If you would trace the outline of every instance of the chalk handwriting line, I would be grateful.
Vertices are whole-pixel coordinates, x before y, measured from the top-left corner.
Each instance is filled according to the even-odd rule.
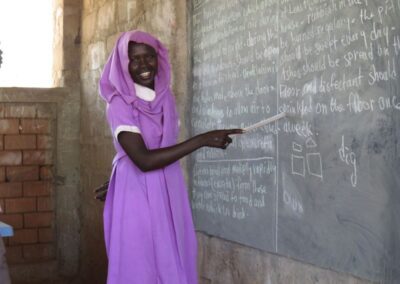
[[[269,157],[265,156],[265,157],[254,158],[238,159],[229,159],[211,160],[196,160],[196,162],[203,163],[207,163],[224,162],[234,162],[251,161],[268,160],[272,160],[275,158],[273,157]]]

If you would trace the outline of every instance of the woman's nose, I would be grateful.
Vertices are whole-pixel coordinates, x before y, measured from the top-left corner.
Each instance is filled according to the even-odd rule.
[[[141,57],[139,61],[139,66],[142,67],[146,67],[148,66],[148,62],[145,56],[143,57]]]

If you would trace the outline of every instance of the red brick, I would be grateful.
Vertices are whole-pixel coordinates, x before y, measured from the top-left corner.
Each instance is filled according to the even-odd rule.
[[[53,244],[37,244],[35,245],[25,245],[23,248],[23,254],[25,259],[28,260],[44,260],[53,259],[55,256],[55,249]]]
[[[19,118],[34,118],[36,114],[36,109],[35,105],[17,104],[6,104],[4,108],[4,113],[5,117],[10,118],[10,117]]]
[[[6,178],[6,173],[5,175],[6,170],[5,172],[5,167],[0,167],[0,182],[5,182]]]
[[[19,132],[19,119],[0,119],[0,134],[18,134]]]
[[[52,136],[44,135],[38,135],[37,138],[37,149],[52,149],[53,147],[53,138]]]
[[[22,195],[22,183],[10,183],[6,182],[8,183],[0,183],[0,198],[3,197],[21,197]]]
[[[4,148],[7,150],[32,149],[36,149],[36,136],[34,135],[5,135],[4,138]]]
[[[14,231],[14,235],[9,241],[9,245],[29,244],[33,244],[38,242],[38,234],[37,229],[23,229],[21,230],[16,230]]]
[[[22,250],[22,246],[8,246],[6,249],[6,258],[8,263],[11,264],[15,264],[24,262]]]
[[[7,167],[6,172],[6,177],[8,181],[35,181],[39,180],[39,167],[37,166],[18,166],[16,167]]]
[[[43,229],[39,229],[39,242],[41,243],[45,243],[54,242],[54,229],[52,228],[41,228]]]
[[[21,214],[0,214],[0,221],[10,225],[15,229],[21,229],[23,226],[23,215]]]
[[[52,156],[52,151],[35,151],[25,150],[27,151],[23,151],[23,164],[26,165],[50,165],[53,163]]]
[[[51,166],[41,166],[40,169],[40,179],[42,180],[46,180],[53,179],[53,171]]]
[[[21,151],[0,151],[0,165],[2,166],[6,166],[21,165],[22,163],[22,155]]]
[[[47,213],[30,213],[24,214],[24,227],[26,228],[45,227],[49,227],[53,224],[54,218],[54,214],[53,212],[49,212]]]
[[[50,133],[50,121],[47,119],[22,119],[21,122],[21,133],[26,134],[45,134]]]
[[[5,202],[5,212],[8,213],[17,213],[32,212],[36,211],[36,198],[19,198],[17,199],[6,199]]]
[[[24,182],[23,185],[23,195],[26,196],[50,196],[53,189],[53,183],[49,181],[36,181],[34,182]]]
[[[38,197],[37,202],[37,209],[39,212],[42,211],[53,211],[54,209],[54,205],[53,198],[51,197]]]

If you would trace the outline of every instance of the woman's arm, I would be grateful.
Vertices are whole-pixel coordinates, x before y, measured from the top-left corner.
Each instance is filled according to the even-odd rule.
[[[181,143],[169,147],[157,149],[149,150],[146,146],[141,135],[133,132],[121,132],[118,136],[118,141],[126,153],[139,169],[145,172],[162,168],[174,162],[200,148],[204,146],[226,149],[227,147],[233,140],[228,135],[235,134],[240,134],[244,131],[240,129],[231,129],[229,130],[217,130],[204,133],[196,136]]]

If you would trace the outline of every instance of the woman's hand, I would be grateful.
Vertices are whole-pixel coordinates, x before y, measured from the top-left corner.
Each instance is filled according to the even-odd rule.
[[[229,135],[238,134],[242,134],[244,130],[240,129],[228,129],[226,130],[216,130],[208,132],[201,134],[201,136],[203,140],[203,146],[225,149],[226,149],[232,141],[232,140],[229,136]]]
[[[97,199],[101,201],[105,201],[109,185],[109,181],[107,181],[99,187],[94,190],[95,195],[95,199]]]

